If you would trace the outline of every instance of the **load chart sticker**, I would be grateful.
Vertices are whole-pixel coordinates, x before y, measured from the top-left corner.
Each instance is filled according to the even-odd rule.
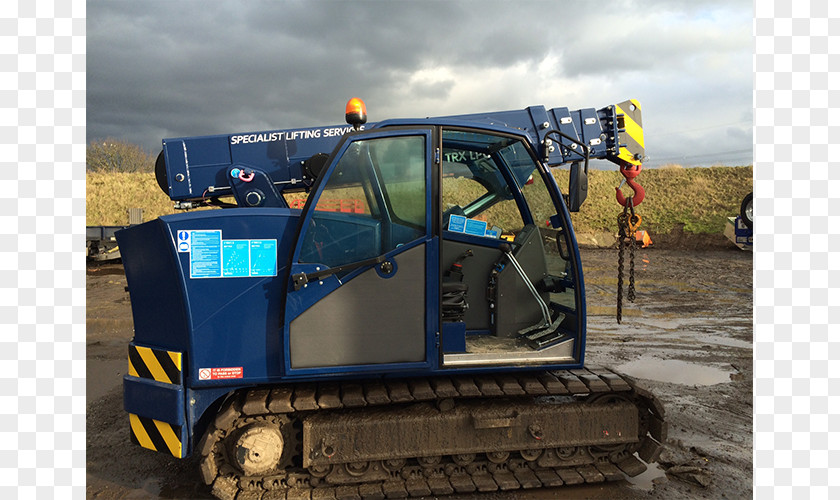
[[[249,240],[250,268],[250,276],[276,276],[276,265],[277,245],[276,240]]]
[[[223,272],[223,277],[246,277],[250,276],[250,265],[249,240],[224,240],[222,246]]]
[[[277,239],[241,239],[223,240],[221,230],[182,230],[177,233],[177,244],[179,253],[190,253],[190,277],[194,279],[201,278],[269,277],[277,276]]]

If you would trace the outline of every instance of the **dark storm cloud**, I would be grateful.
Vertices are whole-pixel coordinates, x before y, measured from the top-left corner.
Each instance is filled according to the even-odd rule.
[[[550,106],[602,106],[602,99],[642,99],[651,133],[671,129],[663,123],[675,121],[673,102],[685,103],[710,120],[710,106],[751,107],[751,70],[745,70],[744,82],[718,82],[697,78],[697,68],[720,54],[751,53],[751,45],[703,29],[714,24],[731,3],[722,2],[704,10],[694,2],[660,2],[651,8],[651,2],[606,2],[610,8],[562,2],[408,2],[404,1],[216,2],[178,1],[111,2],[90,0],[87,9],[88,138],[114,137],[157,150],[161,138],[341,123],[345,99],[356,95],[366,99],[371,119],[380,119],[375,110],[394,116],[449,114],[543,104]],[[665,151],[683,141],[662,141]],[[734,9],[750,13],[750,4]],[[474,88],[482,95],[464,96]],[[719,124],[734,121],[721,115]],[[487,82],[488,75],[496,75],[498,81]]]

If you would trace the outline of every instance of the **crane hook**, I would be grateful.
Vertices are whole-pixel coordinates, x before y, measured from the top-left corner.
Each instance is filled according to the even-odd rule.
[[[643,187],[633,180],[640,172],[641,165],[634,165],[627,163],[623,163],[620,167],[620,173],[626,178],[622,182],[616,189],[616,201],[622,206],[627,206],[627,200],[621,191],[622,185],[626,182],[628,186],[630,186],[633,191],[632,204],[633,207],[638,206],[643,200],[645,196],[645,191]]]

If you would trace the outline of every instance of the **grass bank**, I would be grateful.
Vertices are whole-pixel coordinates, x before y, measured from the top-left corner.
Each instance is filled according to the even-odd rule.
[[[752,191],[752,167],[720,167],[686,168],[673,166],[657,169],[643,169],[636,181],[644,187],[646,194],[643,202],[637,209],[637,213],[642,216],[642,228],[654,233],[668,233],[681,226],[686,233],[701,234],[720,233],[724,230],[728,217],[738,215],[743,197]],[[591,171],[589,178],[589,195],[580,212],[571,214],[577,232],[616,231],[616,218],[621,209],[615,198],[615,189],[624,177],[617,171]],[[568,171],[560,171],[555,175],[562,190],[568,187]],[[632,192],[626,185],[623,189],[625,196],[631,196]]]
[[[738,215],[742,198],[752,190],[752,167],[726,167],[686,168],[673,166],[657,169],[644,169],[636,180],[646,189],[646,198],[637,211],[642,217],[642,228],[654,234],[664,234],[680,228],[684,233],[701,234],[719,234],[723,232],[727,217]],[[128,223],[128,208],[143,207],[145,220],[177,212],[172,208],[173,202],[158,188],[153,173],[87,173],[87,225],[124,225]],[[615,189],[623,177],[616,171],[592,171],[589,177],[589,195],[580,212],[571,215],[577,233],[616,232],[616,218],[621,210],[615,199]],[[568,186],[568,171],[559,170],[553,174],[564,193]],[[633,193],[625,186],[624,193],[629,196]]]

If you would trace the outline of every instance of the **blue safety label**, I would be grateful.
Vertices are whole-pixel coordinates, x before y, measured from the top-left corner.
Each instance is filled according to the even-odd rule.
[[[277,241],[273,240],[250,240],[250,276],[276,276],[277,272],[276,258],[277,256]]]
[[[190,233],[192,232],[185,230],[181,230],[177,232],[177,242],[176,240],[177,248],[179,253],[188,252],[190,251],[190,242],[191,244]]]
[[[191,278],[217,278],[222,276],[222,245],[221,230],[194,230],[190,232],[190,274]]]
[[[179,252],[188,252],[190,256],[190,278],[196,278],[272,277],[277,275],[277,239],[245,239],[223,240],[221,230],[191,230],[177,232],[176,243]]]
[[[489,228],[487,222],[476,219],[469,219],[464,216],[456,215],[450,215],[447,231],[462,233],[474,236],[493,238],[499,238],[501,230],[497,227]]]
[[[463,233],[465,229],[467,219],[463,216],[455,215],[451,215],[449,219],[449,223],[448,230],[454,232],[458,232]]]
[[[223,277],[248,277],[250,268],[249,244],[249,240],[224,240],[222,245]]]
[[[466,222],[466,226],[464,232],[467,234],[481,237],[485,237],[487,229],[487,222],[473,219],[468,219]]]

